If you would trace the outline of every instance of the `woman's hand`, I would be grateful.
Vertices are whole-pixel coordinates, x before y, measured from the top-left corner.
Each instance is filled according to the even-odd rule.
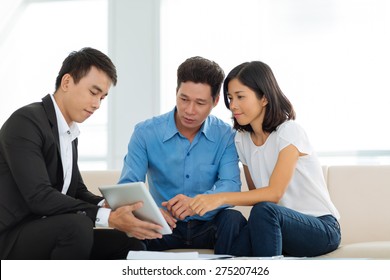
[[[194,198],[192,200],[189,205],[192,210],[192,211],[201,216],[205,215],[206,213],[215,209],[224,204],[223,201],[223,194],[201,194],[203,195],[198,195]]]

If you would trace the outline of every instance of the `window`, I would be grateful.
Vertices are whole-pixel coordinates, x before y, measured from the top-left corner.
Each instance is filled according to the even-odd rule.
[[[107,54],[107,26],[108,22],[107,13],[107,0],[84,1],[19,1],[19,5],[5,6],[8,10],[8,22],[2,24],[0,28],[7,27],[7,32],[0,34],[0,77],[2,77],[2,85],[0,109],[0,126],[14,110],[31,102],[40,101],[43,96],[54,91],[56,77],[63,60],[71,51],[80,49],[84,47],[93,47]],[[105,169],[107,165],[107,105],[105,100],[101,107],[91,119],[80,125],[81,134],[79,138],[79,159],[80,169]],[[93,4],[93,12],[90,11]],[[99,143],[92,146],[91,143]]]
[[[176,70],[178,65],[188,57],[199,55],[217,61],[225,70],[226,74],[235,66],[245,61],[260,60],[266,63],[272,68],[281,88],[294,105],[297,113],[297,121],[305,128],[312,143],[320,156],[322,164],[390,164],[390,131],[387,127],[388,120],[387,105],[390,101],[390,86],[387,79],[390,62],[390,36],[390,6],[386,0],[294,0],[249,0],[242,2],[234,0],[187,0],[163,0],[161,6],[161,85],[162,99],[161,110],[165,112],[173,108],[175,101]],[[229,114],[222,99],[214,110],[214,114],[231,123]]]

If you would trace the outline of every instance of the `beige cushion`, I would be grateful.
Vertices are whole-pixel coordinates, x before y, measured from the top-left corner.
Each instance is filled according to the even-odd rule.
[[[318,257],[319,258],[355,258],[378,259],[390,259],[390,241],[379,241],[375,242],[367,242],[342,245],[335,251]]]
[[[81,173],[83,180],[89,191],[90,191],[95,194],[100,195],[102,195],[101,194],[98,188],[99,186],[115,184],[118,182],[120,175],[121,170],[103,170],[99,171],[81,171]]]
[[[342,244],[376,241],[390,241],[390,166],[330,166],[328,169],[328,186],[330,193],[332,199],[340,213],[341,217],[340,222],[342,234]]]

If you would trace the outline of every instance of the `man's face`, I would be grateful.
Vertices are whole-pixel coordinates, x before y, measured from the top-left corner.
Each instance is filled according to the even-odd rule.
[[[182,133],[184,131],[198,131],[203,123],[210,113],[213,108],[217,105],[219,97],[214,101],[211,95],[211,88],[209,84],[196,83],[188,81],[190,82],[183,82],[177,91],[176,96],[176,100],[177,112],[175,117],[177,129]]]
[[[100,106],[101,102],[107,95],[112,83],[111,79],[107,75],[106,73],[94,67],[92,67],[86,76],[82,77],[76,85],[73,79],[69,74],[64,75],[64,77],[61,86],[64,91],[64,96],[61,110],[68,124],[73,122],[81,123],[91,116]]]

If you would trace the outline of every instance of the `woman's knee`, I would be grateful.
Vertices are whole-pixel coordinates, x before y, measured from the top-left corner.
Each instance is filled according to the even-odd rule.
[[[242,226],[246,224],[246,219],[241,212],[233,209],[227,209],[222,211],[218,214],[220,215],[219,219],[226,221],[227,221],[232,224],[238,225],[242,225]]]
[[[250,216],[262,216],[272,214],[276,212],[275,209],[277,205],[275,203],[269,202],[261,202],[254,205],[251,210]]]

